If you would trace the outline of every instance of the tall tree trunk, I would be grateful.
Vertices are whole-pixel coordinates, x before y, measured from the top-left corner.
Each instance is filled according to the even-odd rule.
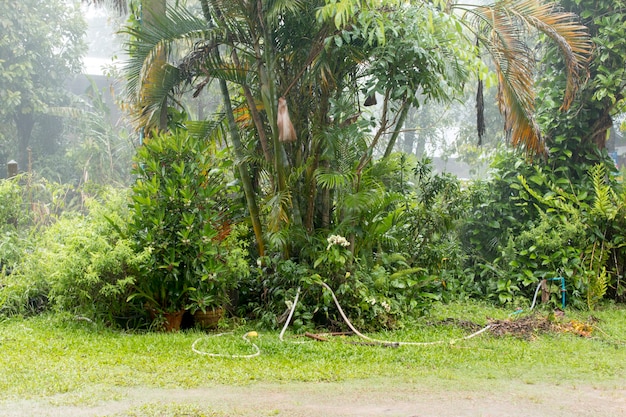
[[[251,221],[257,244],[259,256],[265,256],[265,251],[262,227],[256,202],[256,196],[248,169],[244,162],[244,157],[243,146],[235,120],[230,95],[226,81],[223,79],[219,79],[219,83],[224,105],[226,115],[229,125],[229,130],[235,154],[237,161],[237,165],[242,184]],[[203,14],[209,25],[212,25],[211,17],[208,0],[201,0],[201,5]],[[221,61],[219,49],[215,49],[214,54],[217,60]]]
[[[330,223],[330,204],[323,203],[329,201],[330,195],[327,189],[323,189],[321,197],[318,194],[317,184],[315,176],[315,172],[320,165],[321,155],[323,150],[321,141],[313,141],[311,143],[311,156],[314,160],[307,169],[305,180],[306,189],[305,194],[307,199],[305,220],[304,224],[307,231],[311,234],[315,228],[316,212],[320,212],[320,217],[319,222],[322,227],[328,227]],[[319,126],[322,128],[328,125],[327,115],[330,108],[330,98],[328,93],[325,89],[321,94],[319,102]],[[321,204],[321,210],[317,209],[317,204]]]
[[[229,124],[230,134],[237,161],[237,165],[243,186],[246,199],[247,205],[256,239],[258,248],[259,256],[264,256],[265,252],[262,229],[259,217],[258,208],[256,202],[256,198],[248,170],[244,162],[243,154],[242,150],[243,148],[235,120],[227,84],[225,80],[221,79],[219,81],[221,91],[223,98],[226,115]]]
[[[408,114],[409,110],[411,106],[408,102],[404,102],[393,133],[388,143],[384,154],[384,158],[388,158],[391,154],[393,150],[399,136],[400,132],[403,127]]]
[[[32,111],[18,111],[15,117],[15,121],[17,130],[18,142],[18,160],[19,166],[23,172],[28,169],[28,150],[34,124],[34,116]]]
[[[155,18],[161,16],[165,16],[167,8],[166,4],[166,0],[141,0],[142,14],[142,18],[148,23],[155,24]],[[161,104],[161,109],[157,126],[159,130],[163,130],[167,129],[168,116],[167,114],[168,104],[167,95]],[[165,65],[167,58],[165,54],[165,50],[163,50],[154,61],[153,65],[158,66],[156,67]]]
[[[275,62],[275,50],[274,39],[267,27],[263,11],[262,0],[257,0],[257,17],[259,26],[262,31],[263,47],[257,42],[254,46],[258,70],[261,96],[272,132],[273,162],[275,173],[274,185],[275,195],[280,198],[274,203],[279,205],[272,213],[268,223],[268,230],[272,232],[279,232],[293,220],[295,214],[300,215],[299,210],[295,207],[287,181],[289,162],[284,144],[280,141],[277,120],[277,105],[279,96],[277,90],[277,70],[274,66]],[[286,260],[289,256],[289,245],[284,245],[282,255]]]
[[[403,152],[407,154],[413,154],[414,150],[416,135],[414,128],[416,125],[416,108],[412,106],[407,117],[408,122],[405,121],[405,126],[411,127],[404,132],[404,138],[402,148]]]

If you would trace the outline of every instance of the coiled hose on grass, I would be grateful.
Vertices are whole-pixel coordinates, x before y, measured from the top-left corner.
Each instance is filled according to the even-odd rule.
[[[318,283],[329,291],[340,314],[347,326],[359,337],[371,343],[383,346],[426,346],[437,345],[446,343],[453,344],[460,340],[467,340],[476,337],[489,329],[492,325],[488,325],[477,331],[469,335],[459,339],[441,340],[430,342],[415,342],[393,341],[382,340],[371,338],[358,331],[350,321],[344,312],[333,290],[324,282]],[[250,341],[248,337],[253,333],[256,335],[256,332],[249,332],[243,335],[243,339],[252,345],[256,352],[249,355],[233,355],[205,352],[197,349],[196,344],[204,338],[197,339],[192,345],[192,349],[195,353],[207,356],[214,357],[241,358],[252,358],[260,355],[260,350],[257,345]],[[297,292],[287,319],[279,335],[280,342],[284,342],[284,335],[290,323],[298,303],[300,292],[299,286]],[[213,336],[214,337],[222,336],[228,333],[224,333]]]

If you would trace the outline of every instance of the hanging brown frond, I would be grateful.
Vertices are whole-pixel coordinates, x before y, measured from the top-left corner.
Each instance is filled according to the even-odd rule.
[[[566,89],[561,109],[566,111],[570,106],[580,85],[588,78],[587,66],[590,59],[593,43],[585,26],[581,24],[577,15],[563,11],[560,5],[555,2],[541,4],[536,0],[526,0],[521,2],[513,2],[512,12],[516,14],[520,20],[540,31],[553,41],[559,48],[566,65],[567,77]]]

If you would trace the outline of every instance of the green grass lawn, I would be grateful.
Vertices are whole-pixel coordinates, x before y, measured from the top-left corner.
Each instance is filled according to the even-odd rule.
[[[279,341],[278,332],[261,332],[253,340],[261,350],[260,356],[249,359],[215,358],[194,353],[191,348],[195,340],[198,350],[229,354],[246,354],[255,352],[240,336],[255,328],[251,325],[239,327],[220,337],[195,330],[176,333],[128,333],[115,331],[70,317],[47,315],[27,319],[17,318],[4,319],[0,324],[0,399],[25,398],[71,393],[81,401],[81,395],[134,386],[174,388],[206,387],[215,384],[248,384],[253,382],[332,381],[388,377],[402,381],[435,380],[448,384],[474,382],[497,379],[516,380],[530,383],[623,382],[626,375],[626,309],[610,306],[593,311],[594,327],[590,339],[566,332],[530,333],[525,337],[495,336],[487,332],[469,340],[458,339],[473,332],[457,324],[462,320],[484,325],[491,319],[508,319],[511,311],[472,303],[435,306],[429,315],[397,331],[367,335],[379,339],[398,341],[414,341],[457,340],[432,346],[404,346],[393,348],[349,344],[361,340],[355,337],[334,337],[328,342],[318,342],[286,333],[285,342]],[[567,311],[561,322],[588,321],[591,313]]]

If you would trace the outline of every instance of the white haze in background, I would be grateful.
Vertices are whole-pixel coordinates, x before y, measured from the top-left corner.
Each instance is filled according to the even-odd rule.
[[[105,69],[118,64],[123,57],[121,37],[116,33],[124,22],[126,18],[120,17],[116,17],[109,11],[103,8],[98,8],[91,6],[83,6],[82,8],[85,19],[88,24],[86,39],[89,48],[87,54],[83,59],[84,69],[84,73],[88,75],[105,75]]]

